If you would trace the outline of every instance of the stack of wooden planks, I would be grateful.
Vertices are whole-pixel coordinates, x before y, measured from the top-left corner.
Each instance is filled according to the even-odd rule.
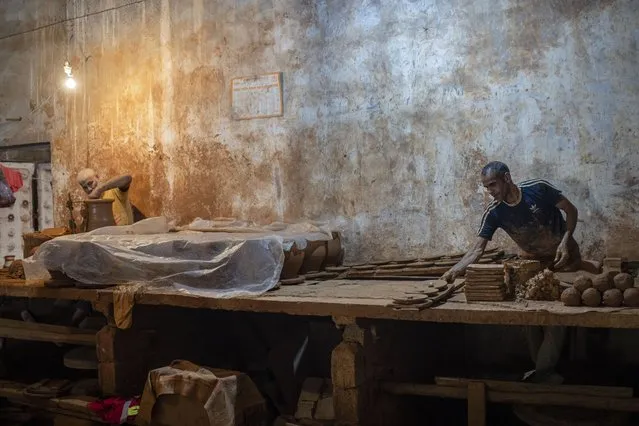
[[[501,301],[506,300],[507,292],[505,281],[505,275],[504,266],[500,264],[473,264],[468,266],[466,273],[465,293],[467,301]]]
[[[447,255],[422,257],[408,260],[380,261],[371,262],[364,264],[343,265],[339,271],[335,268],[327,269],[327,271],[336,272],[343,274],[338,278],[355,279],[375,279],[388,280],[399,279],[403,280],[431,278],[437,278],[444,274],[462,258],[463,253]],[[498,248],[493,248],[485,252],[478,262],[481,264],[489,264],[501,261],[504,257],[504,252]]]

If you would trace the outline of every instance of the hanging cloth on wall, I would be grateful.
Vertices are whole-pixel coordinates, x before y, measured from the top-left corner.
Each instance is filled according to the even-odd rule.
[[[0,171],[3,176],[4,174],[4,181],[9,187],[13,193],[17,192],[23,185],[23,181],[21,173],[18,171],[0,164]],[[0,175],[0,177],[0,183],[2,180]]]

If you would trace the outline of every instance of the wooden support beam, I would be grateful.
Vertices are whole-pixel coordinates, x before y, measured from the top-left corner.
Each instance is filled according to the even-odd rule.
[[[618,398],[550,392],[538,393],[526,393],[495,391],[488,389],[486,393],[486,400],[490,402],[520,404],[562,406],[566,406],[616,411],[639,412],[639,398]],[[381,384],[382,390],[395,395],[409,395],[464,399],[468,398],[468,388],[427,384],[386,382]]]
[[[438,385],[467,388],[470,383],[476,381],[480,381],[485,384],[488,390],[505,392],[528,393],[557,393],[578,395],[608,397],[613,398],[631,398],[633,395],[633,389],[629,387],[605,386],[575,385],[560,385],[528,383],[495,380],[473,379],[450,377],[435,377],[435,383]]]
[[[95,332],[72,327],[35,323],[6,319],[0,319],[0,337],[22,340],[51,342],[56,343],[62,343],[91,346],[95,346],[96,342]]]
[[[468,411],[467,415],[468,421],[468,426],[486,426],[486,391],[484,383],[480,382],[470,382],[468,385]]]
[[[129,396],[140,394],[143,390],[149,369],[148,362],[148,356],[152,340],[150,331],[130,330],[122,330],[108,324],[100,330],[97,335],[98,376],[101,389],[103,395],[116,395]]]

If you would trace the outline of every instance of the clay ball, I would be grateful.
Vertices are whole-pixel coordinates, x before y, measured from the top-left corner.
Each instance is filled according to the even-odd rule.
[[[581,295],[581,300],[583,304],[587,306],[594,307],[599,306],[601,302],[601,293],[597,289],[593,288],[587,288]]]
[[[591,278],[584,276],[578,276],[575,280],[573,284],[573,287],[579,291],[581,293],[588,288],[592,287],[593,283]]]
[[[603,294],[603,305],[611,307],[618,307],[622,305],[623,301],[623,294],[621,290],[617,288],[613,289],[606,290]]]
[[[581,294],[578,289],[573,287],[569,287],[564,290],[561,295],[561,300],[565,306],[579,306],[581,303]]]
[[[639,288],[632,287],[627,289],[626,289],[623,294],[624,298],[624,303],[626,306],[637,307],[639,306]]]
[[[593,285],[593,287],[601,292],[603,292],[611,288],[610,282],[608,274],[598,274],[600,275],[595,276],[593,280],[592,279]]]
[[[614,286],[618,289],[622,291],[624,291],[629,288],[633,287],[634,283],[634,279],[633,278],[630,274],[626,273],[618,273],[614,278]]]

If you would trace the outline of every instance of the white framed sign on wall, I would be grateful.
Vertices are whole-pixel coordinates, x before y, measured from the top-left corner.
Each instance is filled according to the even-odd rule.
[[[233,120],[243,120],[261,118],[277,117],[283,115],[282,76],[281,72],[253,76],[233,78],[231,82],[231,115]]]

